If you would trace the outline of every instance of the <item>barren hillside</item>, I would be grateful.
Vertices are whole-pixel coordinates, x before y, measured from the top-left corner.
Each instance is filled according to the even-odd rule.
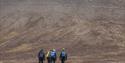
[[[54,48],[58,51],[63,47],[67,48],[68,55],[68,59],[67,63],[125,63],[125,0],[0,0],[0,63],[36,63],[38,62],[37,58],[37,54],[41,48],[44,48],[45,50],[46,51],[50,49]],[[59,63],[59,61],[56,62]]]

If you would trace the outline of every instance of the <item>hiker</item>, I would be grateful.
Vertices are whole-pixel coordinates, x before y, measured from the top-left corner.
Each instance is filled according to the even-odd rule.
[[[50,55],[51,59],[51,63],[55,63],[56,59],[57,59],[56,50],[54,48],[52,51],[51,49]]]
[[[50,52],[51,51],[48,51],[46,56],[48,63],[51,63]]]
[[[45,54],[43,49],[42,48],[38,54],[39,63],[43,63],[43,62],[45,59]]]
[[[65,48],[63,48],[60,54],[60,57],[61,63],[64,63],[67,59],[67,54],[65,50]]]

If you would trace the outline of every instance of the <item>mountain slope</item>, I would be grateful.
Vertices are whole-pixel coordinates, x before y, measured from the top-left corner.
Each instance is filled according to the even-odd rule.
[[[3,63],[18,63],[30,63],[36,63],[37,61],[37,54],[40,49],[44,48],[46,52],[48,50],[54,48],[58,51],[63,47],[67,49],[69,56],[68,63],[116,63],[121,62],[119,63],[124,63],[125,53],[124,55],[125,49],[125,27],[125,17],[125,1],[123,0],[0,0],[0,51],[1,49],[0,56],[0,62]]]

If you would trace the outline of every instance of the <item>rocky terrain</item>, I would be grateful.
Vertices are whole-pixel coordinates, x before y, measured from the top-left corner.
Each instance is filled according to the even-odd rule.
[[[0,63],[38,63],[37,56],[38,52],[42,47],[46,52],[51,49],[54,48],[58,51],[62,50],[60,49],[64,47],[65,47],[68,53],[68,61],[65,63],[125,63],[125,0],[0,0]],[[58,59],[57,63],[60,63]]]

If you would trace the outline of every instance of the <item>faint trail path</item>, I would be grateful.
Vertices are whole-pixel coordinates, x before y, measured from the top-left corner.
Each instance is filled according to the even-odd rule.
[[[113,60],[113,59],[99,58],[91,55],[87,55],[85,56],[80,56],[82,57],[78,56],[73,56],[69,57],[67,61],[65,62],[68,63],[124,63],[124,61],[120,61],[116,59]],[[10,60],[6,61],[6,60],[2,62],[2,60],[0,63],[18,63],[16,62],[21,63],[38,63],[37,57],[36,59],[30,58],[32,59],[29,59],[25,60],[27,59],[20,60],[14,59],[16,60]],[[58,58],[56,62],[57,63],[61,63]],[[47,61],[43,62],[46,63],[47,63]]]

